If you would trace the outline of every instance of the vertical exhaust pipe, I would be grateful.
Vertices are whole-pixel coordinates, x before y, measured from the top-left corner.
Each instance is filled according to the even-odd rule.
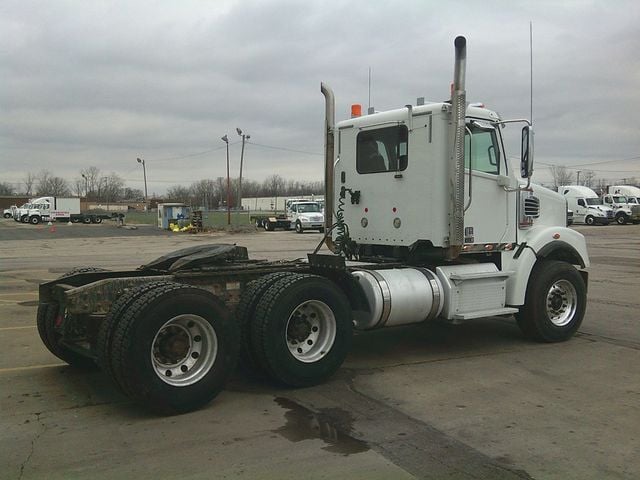
[[[321,83],[321,91],[325,98],[325,176],[324,180],[325,188],[325,210],[324,214],[325,220],[325,243],[331,252],[338,253],[338,249],[332,239],[330,232],[333,220],[334,200],[334,171],[335,149],[335,138],[334,134],[335,120],[335,97],[331,88],[324,83]]]
[[[449,165],[449,189],[450,193],[449,212],[449,247],[447,253],[447,258],[453,260],[459,256],[464,242],[464,176],[465,144],[464,140],[465,134],[466,99],[465,83],[466,63],[466,37],[459,36],[454,40],[455,54],[454,75],[452,93],[452,116],[450,138],[452,143]]]

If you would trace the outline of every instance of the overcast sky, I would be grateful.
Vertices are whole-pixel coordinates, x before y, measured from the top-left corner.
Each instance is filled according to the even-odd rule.
[[[453,39],[461,33],[468,39],[467,100],[483,102],[506,118],[529,117],[529,21],[533,21],[534,95],[533,119],[536,132],[536,180],[549,180],[548,163],[594,170],[600,178],[640,177],[640,1],[595,1],[314,1],[308,0],[218,1],[56,1],[2,0],[0,10],[0,181],[20,183],[27,173],[47,169],[70,180],[79,176],[80,168],[92,166],[121,175],[130,187],[143,188],[142,170],[135,157],[146,159],[149,193],[162,193],[171,185],[227,175],[222,135],[229,134],[232,177],[238,174],[240,144],[236,126],[252,136],[245,152],[244,177],[260,181],[273,172],[294,179],[321,180],[324,102],[319,82],[326,81],[336,92],[338,120],[348,117],[350,103],[368,104],[368,68],[373,74],[372,103],[377,110],[399,108],[421,96],[437,102],[448,97],[453,67]]]

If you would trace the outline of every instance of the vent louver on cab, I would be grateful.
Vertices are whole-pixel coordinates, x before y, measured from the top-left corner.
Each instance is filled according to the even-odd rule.
[[[533,219],[539,218],[540,214],[540,200],[530,192],[522,192],[521,201],[520,203],[521,211],[519,226],[522,228],[530,227],[533,223]]]
[[[523,203],[524,207],[524,215],[534,218],[538,218],[540,214],[540,200],[534,196],[529,197],[525,198]]]

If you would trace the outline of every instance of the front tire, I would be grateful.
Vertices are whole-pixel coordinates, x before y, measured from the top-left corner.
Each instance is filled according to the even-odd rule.
[[[585,223],[588,225],[594,225],[595,221],[594,217],[589,215],[585,219]]]
[[[616,223],[617,223],[620,225],[625,225],[627,222],[627,217],[624,213],[617,215],[615,218]]]
[[[7,213],[6,213],[3,215],[5,219],[11,218],[12,216],[11,214]]]
[[[229,317],[223,303],[210,293],[200,288],[168,282],[138,297],[122,314],[113,336],[109,354],[113,377],[124,392],[136,402],[161,414],[176,414],[192,411],[211,401],[222,389],[236,365],[238,354],[238,327]]]
[[[352,335],[352,316],[349,301],[341,290],[330,280],[314,275],[304,275],[299,274],[286,277],[274,283],[264,294],[256,310],[251,331],[252,350],[256,359],[270,377],[286,386],[301,387],[314,385],[322,382],[332,375],[342,364],[350,348]]]
[[[527,289],[525,304],[516,316],[520,328],[527,337],[540,342],[556,342],[565,341],[572,337],[581,325],[586,309],[586,286],[582,277],[574,266],[565,262],[550,260],[542,260],[535,265],[530,277]]]
[[[295,225],[295,229],[296,233],[302,234],[303,233],[303,229],[300,221],[297,221]]]

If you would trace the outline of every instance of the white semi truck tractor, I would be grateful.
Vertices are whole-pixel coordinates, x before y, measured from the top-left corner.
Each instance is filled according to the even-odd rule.
[[[543,342],[567,341],[580,327],[586,306],[588,256],[584,236],[566,227],[566,204],[563,196],[529,182],[533,169],[533,131],[528,121],[503,120],[494,111],[466,104],[465,83],[466,39],[455,38],[454,81],[450,100],[358,116],[334,123],[334,96],[329,86],[321,85],[326,107],[325,152],[325,238],[328,253],[319,246],[305,261],[275,262],[249,260],[246,248],[233,245],[204,245],[172,252],[133,271],[107,271],[97,268],[80,268],[41,286],[37,325],[43,341],[52,353],[70,364],[100,366],[126,396],[160,413],[179,413],[196,409],[214,398],[223,387],[238,358],[281,385],[301,387],[322,383],[340,367],[349,350],[353,332],[436,320],[457,323],[490,316],[514,316],[526,337]],[[504,125],[523,122],[520,172],[511,171],[501,135]]]

